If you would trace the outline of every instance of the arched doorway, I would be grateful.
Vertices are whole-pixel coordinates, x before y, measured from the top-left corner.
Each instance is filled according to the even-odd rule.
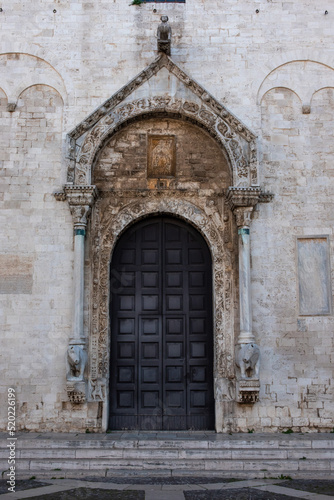
[[[130,227],[120,238],[114,250],[111,266],[110,283],[111,344],[110,369],[110,407],[109,428],[114,430],[131,429],[146,429],[157,430],[214,429],[212,283],[212,268],[210,250],[201,234],[185,222],[169,216],[155,216],[143,220]]]

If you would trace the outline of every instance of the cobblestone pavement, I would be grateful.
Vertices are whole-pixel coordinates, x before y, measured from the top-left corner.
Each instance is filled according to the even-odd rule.
[[[334,497],[334,480],[300,479],[285,480],[285,478],[257,479],[244,480],[200,477],[161,477],[148,474],[147,477],[126,477],[100,478],[72,479],[22,480],[16,482],[16,491],[8,493],[8,486],[5,480],[0,481],[0,500],[26,498],[43,500],[87,500],[91,499],[102,500],[256,500],[285,500],[292,499],[327,500]]]

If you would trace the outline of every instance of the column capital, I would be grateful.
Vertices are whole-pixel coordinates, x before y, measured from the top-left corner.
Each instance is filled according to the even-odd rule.
[[[239,230],[242,228],[249,228],[251,220],[251,216],[253,209],[253,207],[238,207],[233,210],[235,216],[238,229]],[[249,234],[249,230],[248,233],[246,234]]]
[[[255,205],[259,202],[262,192],[261,188],[258,186],[249,187],[245,188],[232,186],[228,188],[226,195],[226,200],[234,214],[236,218],[236,222],[239,229],[243,227],[249,228],[251,218],[251,214]]]
[[[69,205],[73,219],[75,229],[80,229],[85,230],[89,216],[93,205],[97,196],[97,190],[96,186],[81,186],[69,185],[64,187],[64,194],[69,204]]]

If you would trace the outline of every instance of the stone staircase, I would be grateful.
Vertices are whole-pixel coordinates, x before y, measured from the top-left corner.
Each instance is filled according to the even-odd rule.
[[[289,476],[296,478],[305,477],[334,477],[334,434],[244,434],[227,435],[210,432],[165,432],[113,432],[109,434],[45,434],[27,433],[17,434],[15,454],[17,479],[28,478],[32,476],[53,478],[70,477],[107,477],[125,475],[188,475],[242,478],[255,478]],[[1,450],[0,460],[2,476],[8,468],[9,444],[8,435],[4,433],[0,435]]]

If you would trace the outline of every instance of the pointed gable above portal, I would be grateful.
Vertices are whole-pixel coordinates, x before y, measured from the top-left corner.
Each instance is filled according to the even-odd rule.
[[[200,85],[183,72],[167,55],[162,54],[151,64],[92,113],[68,134],[68,182],[78,185],[86,185],[91,183],[91,170],[97,154],[105,144],[107,139],[123,125],[137,117],[152,116],[152,113],[164,113],[189,120],[207,130],[222,146],[230,160],[233,173],[233,182],[234,186],[246,187],[258,184],[257,168],[256,137],[243,123],[220,103]]]

